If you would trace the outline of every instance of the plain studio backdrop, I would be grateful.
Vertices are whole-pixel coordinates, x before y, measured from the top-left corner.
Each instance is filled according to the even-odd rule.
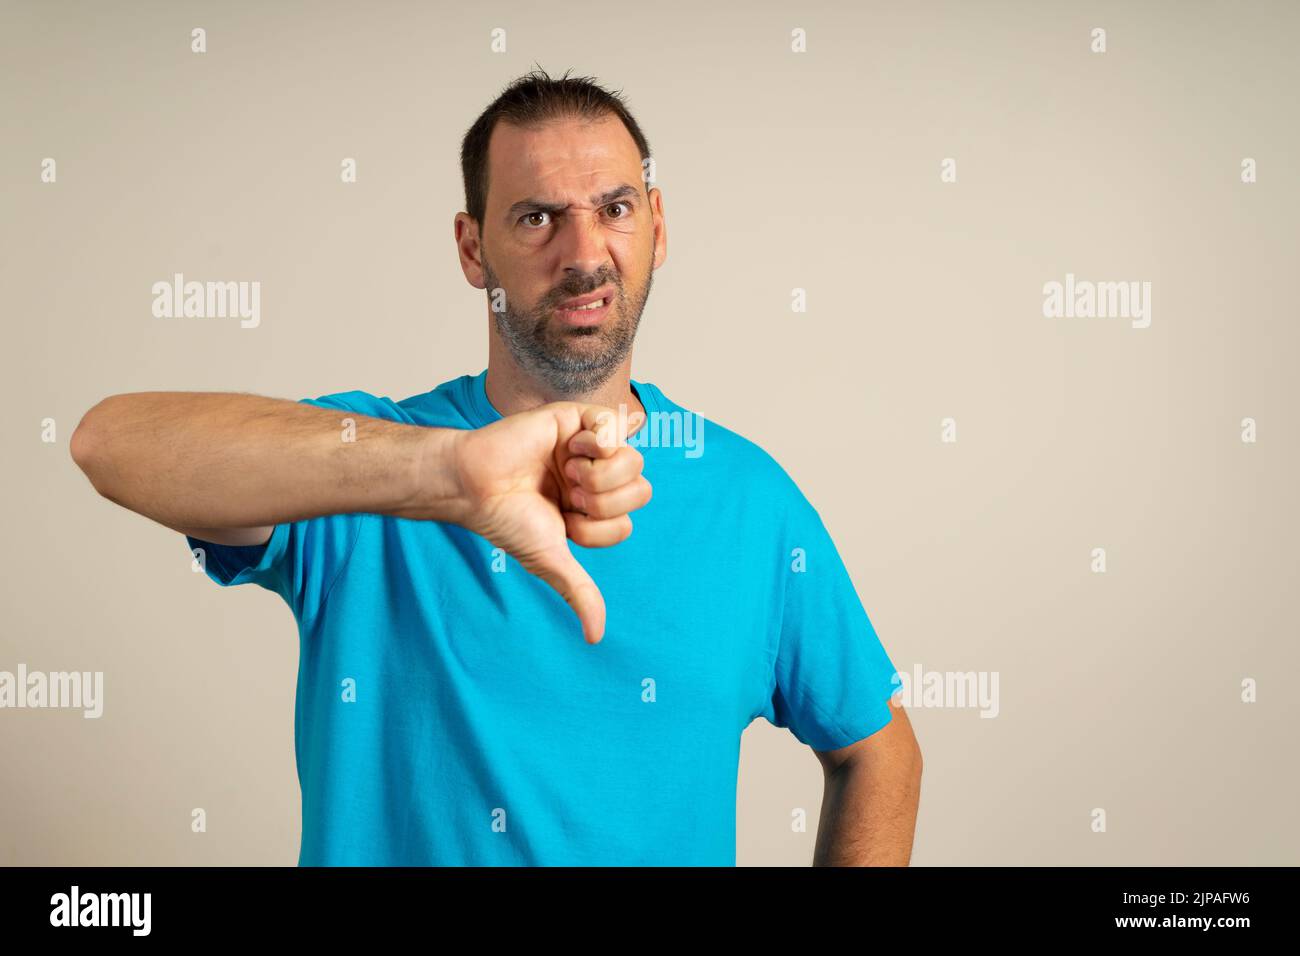
[[[101,499],[69,458],[68,439],[83,413],[106,394],[140,390],[234,390],[295,399],[355,388],[400,399],[486,365],[486,300],[460,274],[451,221],[464,204],[457,149],[468,124],[508,81],[535,66],[590,76],[626,95],[652,146],[670,236],[638,336],[632,375],[769,450],[824,517],[883,643],[901,672],[998,676],[996,717],[973,706],[910,706],[926,765],[914,864],[1280,864],[1297,862],[1297,467],[1298,51],[1300,15],[1291,3],[735,3],[419,5],[415,4],[4,3],[0,8],[0,277],[4,292],[4,536],[0,670],[104,672],[104,712],[0,709],[0,864],[294,864],[301,822],[293,754],[296,624],[280,597],[251,585],[224,590],[193,570],[181,536]],[[744,733],[738,797],[738,864],[808,864],[822,795],[822,770],[806,746],[761,720]],[[261,283],[260,322],[153,316],[151,286],[173,277]],[[1148,327],[1126,317],[1046,317],[1044,286],[1071,281],[1150,283]],[[207,812],[207,832],[191,832],[193,809]]]

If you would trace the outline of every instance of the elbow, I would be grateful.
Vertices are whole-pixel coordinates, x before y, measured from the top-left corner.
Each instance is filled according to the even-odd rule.
[[[69,451],[74,462],[81,470],[89,475],[92,460],[93,460],[95,440],[92,436],[92,432],[89,421],[90,413],[88,412],[82,419],[72,434],[69,443]]]
[[[103,406],[111,399],[105,399],[85,413],[70,437],[69,444],[69,452],[74,462],[88,478],[99,493],[104,494],[104,468],[105,452],[102,420],[103,414]]]

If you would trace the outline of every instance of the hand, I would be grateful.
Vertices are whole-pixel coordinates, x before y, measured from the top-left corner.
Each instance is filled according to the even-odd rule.
[[[642,413],[629,414],[625,433],[618,434],[617,412],[607,407],[574,402],[555,402],[501,419],[479,429],[458,431],[453,444],[458,502],[456,522],[477,533],[516,558],[526,570],[550,584],[578,614],[585,639],[593,645],[604,637],[606,610],[599,588],[569,550],[567,539],[585,547],[607,547],[625,540],[633,531],[629,512],[645,505],[651,499],[651,484],[642,476],[643,456],[625,441],[645,421]]]

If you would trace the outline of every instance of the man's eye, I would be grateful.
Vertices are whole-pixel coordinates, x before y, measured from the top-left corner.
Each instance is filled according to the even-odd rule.
[[[530,222],[534,217],[544,217],[549,215],[549,213],[542,211],[535,211],[522,216],[520,221],[525,223],[525,224],[537,226],[545,225],[545,223],[539,223],[535,224]]]
[[[631,208],[629,204],[625,202],[616,202],[607,207],[607,209],[612,209],[619,206],[625,207],[628,211],[627,214],[614,217],[615,218],[627,218],[627,216],[631,214]]]

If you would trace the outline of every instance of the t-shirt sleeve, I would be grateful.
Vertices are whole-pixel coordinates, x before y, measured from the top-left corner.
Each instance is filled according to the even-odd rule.
[[[189,535],[185,536],[192,555],[210,579],[223,586],[254,583],[281,596],[300,623],[310,624],[322,606],[331,586],[343,569],[357,540],[364,514],[326,516],[276,525],[269,540],[263,545],[233,546],[211,542]]]
[[[875,733],[890,722],[889,698],[899,687],[894,666],[882,644],[832,540],[817,511],[797,489],[792,489],[783,533],[784,591],[772,696],[766,717],[777,727],[787,727],[803,743],[819,751],[840,749]]]
[[[224,545],[185,535],[191,554],[209,578],[223,587],[248,583],[253,583],[280,594],[301,624],[313,621],[353,551],[366,515],[357,513],[323,516],[276,525],[268,541],[261,545],[238,546]],[[319,407],[401,421],[410,419],[390,400],[355,390],[299,401]],[[345,414],[339,418],[340,441],[347,425]]]

